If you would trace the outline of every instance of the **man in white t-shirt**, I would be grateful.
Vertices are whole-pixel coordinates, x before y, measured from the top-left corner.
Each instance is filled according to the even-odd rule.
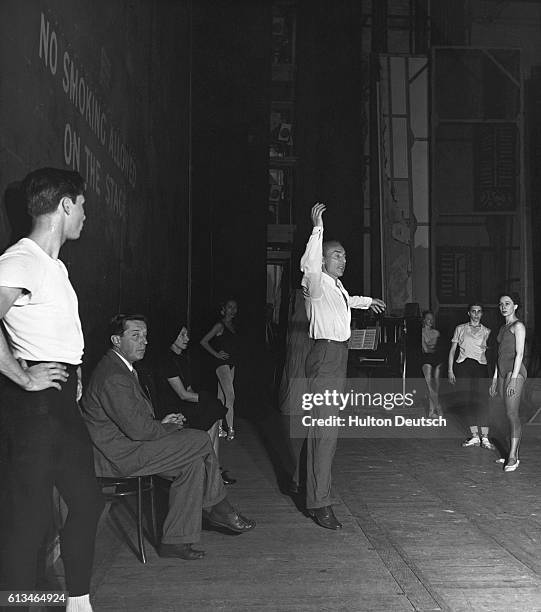
[[[84,223],[84,181],[77,172],[44,167],[31,173],[21,183],[33,224],[29,236],[20,240],[0,257],[0,318],[3,322],[5,334],[0,333],[0,455],[1,500],[0,590],[32,590],[36,588],[36,571],[38,551],[51,524],[53,486],[57,487],[68,507],[68,515],[61,532],[61,550],[69,594],[67,612],[92,611],[88,596],[97,522],[103,508],[103,500],[94,474],[92,445],[77,406],[80,389],[80,367],[84,345],[77,300],[65,266],[57,257],[65,241],[78,239]]]

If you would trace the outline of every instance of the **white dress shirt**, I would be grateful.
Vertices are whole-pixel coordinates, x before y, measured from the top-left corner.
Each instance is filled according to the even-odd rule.
[[[113,348],[113,352],[122,360],[129,370],[129,371],[133,373],[134,372],[134,368],[132,364],[127,360],[125,359],[123,355],[120,354],[117,350]]]
[[[309,336],[314,339],[325,339],[339,341],[347,341],[351,333],[351,313],[350,308],[368,309],[372,303],[372,298],[360,296],[350,296],[338,278],[334,279],[328,274],[322,270],[322,261],[323,227],[315,226],[307,244],[305,252],[301,259],[301,270],[303,274],[302,284],[307,314],[310,323],[309,328]]]

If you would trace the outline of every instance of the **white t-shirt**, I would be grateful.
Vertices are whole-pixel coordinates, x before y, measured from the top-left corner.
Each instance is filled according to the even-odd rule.
[[[69,280],[67,269],[61,260],[52,258],[31,239],[23,238],[7,250],[0,258],[0,286],[22,288],[25,292],[16,301],[6,314],[3,320],[12,351],[16,358],[39,361],[57,361],[77,365],[81,363],[84,346],[84,341],[79,317],[77,296]]]

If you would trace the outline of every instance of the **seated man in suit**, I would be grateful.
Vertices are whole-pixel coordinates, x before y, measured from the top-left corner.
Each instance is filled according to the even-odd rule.
[[[102,476],[134,476],[158,474],[172,480],[169,499],[169,510],[164,524],[162,541],[158,553],[164,557],[177,557],[189,560],[198,559],[204,556],[204,551],[194,549],[191,545],[199,540],[203,513],[208,522],[236,533],[242,533],[255,528],[255,523],[238,514],[227,500],[217,460],[208,433],[199,430],[183,428],[183,417],[179,414],[169,414],[160,421],[155,419],[152,404],[140,385],[133,363],[143,358],[147,344],[147,324],[143,315],[117,315],[112,319],[110,333],[112,347],[99,362],[84,393],[82,400],[85,421],[95,448],[96,472]]]

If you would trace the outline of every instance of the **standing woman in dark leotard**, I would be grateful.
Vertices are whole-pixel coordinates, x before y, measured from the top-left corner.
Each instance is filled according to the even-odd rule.
[[[503,470],[507,472],[515,471],[519,465],[518,453],[522,430],[519,413],[522,389],[528,374],[523,363],[526,331],[524,324],[518,319],[516,312],[520,305],[520,299],[516,293],[500,295],[499,306],[500,312],[505,318],[505,323],[500,329],[497,337],[498,345],[498,360],[490,390],[490,395],[494,397],[498,391],[503,399],[511,431],[510,447],[509,454]]]
[[[426,382],[429,402],[429,417],[441,416],[443,414],[439,400],[440,372],[442,363],[444,359],[439,349],[440,333],[434,326],[435,323],[433,311],[428,310],[423,312],[421,339],[422,357],[421,361],[423,374]]]
[[[216,359],[216,373],[218,380],[218,397],[224,404],[227,409],[226,420],[228,429],[227,440],[233,440],[235,436],[234,423],[234,407],[235,395],[233,383],[234,383],[235,367],[237,363],[239,352],[239,345],[237,332],[234,323],[238,310],[237,302],[233,299],[229,299],[221,304],[220,313],[222,317],[200,341],[201,345]]]

